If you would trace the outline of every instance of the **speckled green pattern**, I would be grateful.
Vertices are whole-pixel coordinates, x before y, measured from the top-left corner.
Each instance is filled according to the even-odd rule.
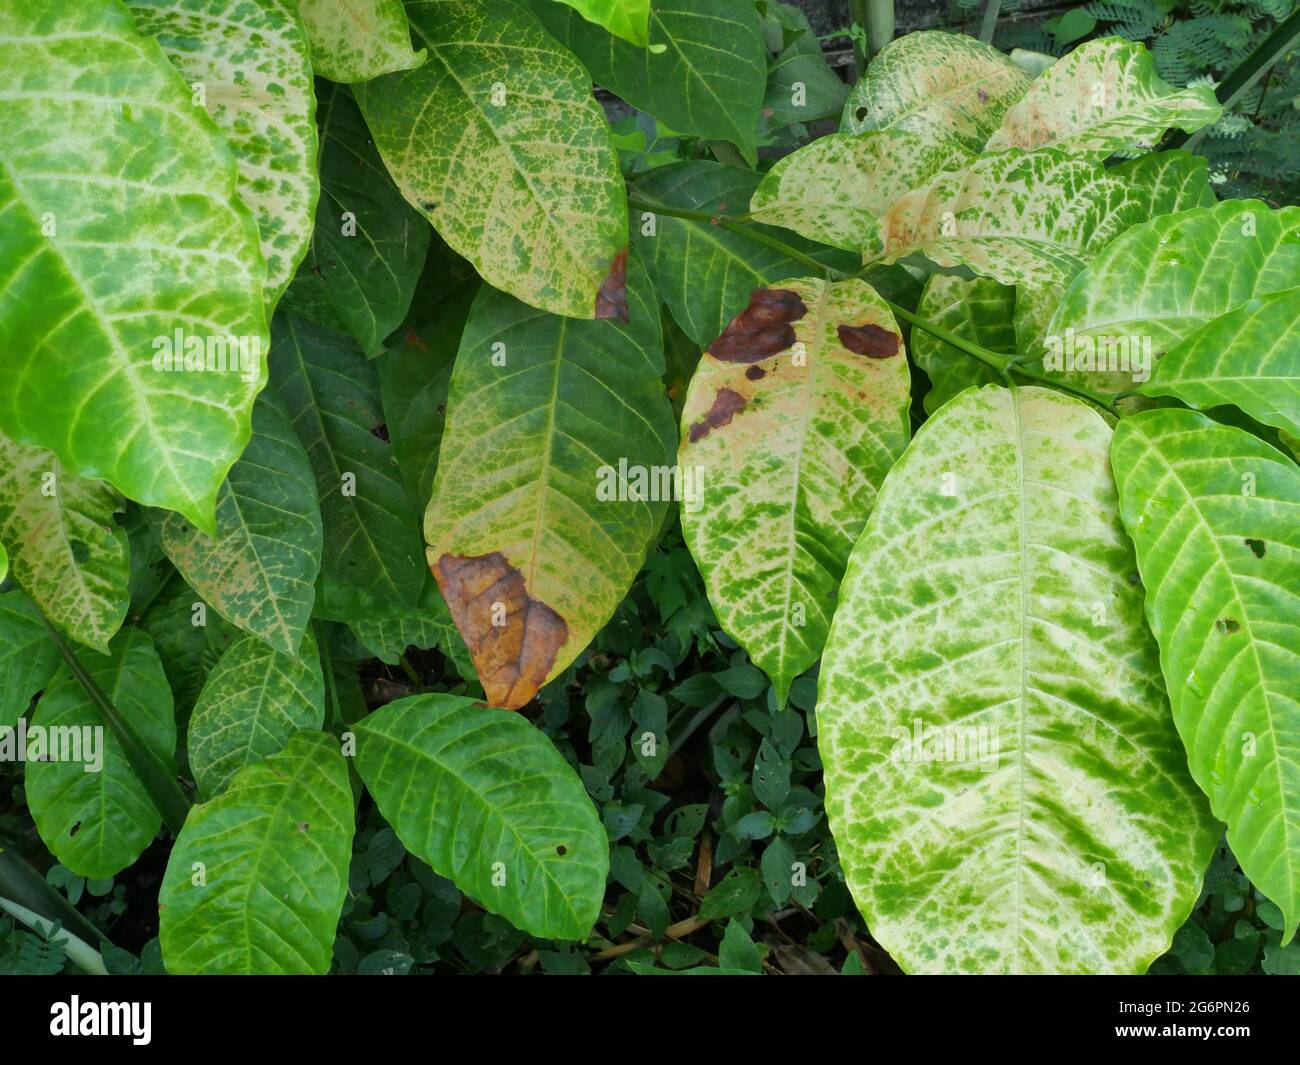
[[[817,711],[830,823],[849,886],[874,936],[909,973],[1139,973],[1165,949],[1194,904],[1219,831],[1191,777],[1165,698],[1154,642],[1142,622],[1142,593],[1107,463],[1111,432],[1099,415],[1080,402],[1045,389],[987,387],[965,391],[927,422],[888,478],[851,559],[823,661]]]
[[[190,765],[200,794],[206,799],[221,794],[237,771],[281,751],[295,731],[321,728],[324,718],[324,684],[315,641],[310,632],[304,636],[299,654],[278,653],[254,636],[243,636],[227,649],[208,676],[189,722],[187,744]]]
[[[567,638],[554,659],[551,677],[564,670],[612,615],[643,563],[649,543],[658,532],[670,500],[656,490],[645,499],[617,481],[621,465],[630,479],[637,471],[670,470],[674,462],[675,438],[671,407],[661,385],[663,350],[658,308],[643,269],[634,255],[628,262],[629,321],[576,322],[537,311],[485,286],[473,304],[453,371],[437,474],[423,525],[431,567],[444,555],[479,556],[499,551],[523,576],[529,595],[554,609],[567,623]],[[660,481],[642,479],[643,489]]]
[[[1200,410],[1231,403],[1258,421],[1300,437],[1300,287],[1254,299],[1205,325],[1155,363],[1153,376],[1139,388],[1146,395],[1171,395]]]
[[[239,170],[239,193],[256,217],[267,267],[266,302],[270,314],[307,249],[319,191],[316,162],[318,151],[313,84],[306,37],[292,0],[127,0],[140,31],[155,38],[187,82],[197,92],[235,154]]]
[[[1146,615],[1159,643],[1175,719],[1187,750],[1190,768],[1216,815],[1228,822],[1228,841],[1246,876],[1283,910],[1284,939],[1290,939],[1300,918],[1300,471],[1289,458],[1254,436],[1191,411],[1164,408],[1125,418],[1117,428],[1111,453],[1125,527],[1133,538],[1147,596]]]
[[[263,291],[266,274],[253,217],[236,194],[236,163],[221,134],[155,42],[137,34],[129,12],[115,0],[54,4],[0,0],[0,352],[0,430],[16,440],[53,449],[67,472],[107,480],[133,500],[178,510],[212,532],[217,489],[248,439],[251,406],[264,378],[260,357],[247,374],[228,370],[160,372],[153,365],[161,341],[180,332],[214,354],[214,342],[231,335],[267,351]]]
[[[605,830],[579,778],[543,733],[521,715],[484,706],[474,700],[446,694],[428,694],[397,700],[365,717],[357,726],[357,768],[378,807],[408,850],[492,912],[502,915],[516,927],[542,938],[585,939],[599,914],[609,863],[609,846]]]
[[[845,105],[841,129],[852,134],[872,130],[898,129],[977,153],[997,127],[1005,111],[1031,85],[1028,76],[1004,54],[970,36],[937,31],[921,31],[896,38],[872,60],[864,77],[854,86]]]
[[[684,537],[703,575],[710,600],[723,627],[772,679],[778,704],[783,704],[791,682],[820,657],[847,558],[868,517],[879,485],[909,438],[910,377],[901,341],[897,355],[877,360],[847,350],[836,335],[838,325],[875,325],[897,336],[900,330],[884,301],[860,279],[835,283],[804,279],[782,282],[779,288],[797,293],[808,310],[794,325],[794,345],[753,364],[726,362],[704,353],[685,399],[679,462],[685,468],[699,471],[704,493],[698,503],[681,507]],[[722,388],[742,396],[746,405],[730,420],[691,443],[690,427],[703,420]],[[751,366],[763,372],[756,381]]]
[[[101,771],[87,773],[85,761],[27,761],[24,777],[29,807],[43,842],[63,865],[82,877],[107,879],[134,863],[156,836],[163,821],[114,734],[73,675],[64,668],[47,687],[30,720],[31,726],[49,730],[100,730]],[[127,627],[113,639],[109,655],[79,654],[86,671],[128,722],[144,745],[162,765],[172,766],[177,736],[171,695],[158,654],[150,638],[141,629]]]
[[[1057,61],[1030,84],[1023,97],[1008,109],[987,144],[988,151],[1012,147],[1031,149],[1053,144],[1079,151],[1114,151],[1152,148],[1172,125],[1191,133],[1217,120],[1222,110],[1209,84],[1179,89],[1162,81],[1156,73],[1153,58],[1144,45],[1114,37],[1088,41]]]
[[[125,508],[125,501],[110,485],[65,473],[54,455],[44,449],[20,445],[0,434],[0,540],[9,552],[13,577],[56,626],[80,643],[106,653],[128,610],[129,546],[125,532],[117,527],[113,515]]]
[[[831,246],[874,253],[880,250],[879,217],[899,196],[926,183],[941,168],[952,169],[970,158],[963,152],[912,133],[894,130],[859,134],[834,134],[819,138],[777,162],[765,176],[750,201],[750,212],[756,220],[784,227]]]
[[[259,394],[254,410],[253,435],[243,455],[233,467],[217,498],[217,537],[207,537],[178,514],[151,510],[148,515],[163,550],[192,587],[229,621],[285,653],[295,652],[311,617],[316,579],[321,565],[322,521],[311,464],[278,397],[270,391]]]
[[[282,752],[240,771],[222,795],[192,809],[170,855],[159,896],[161,948],[167,971],[174,974],[323,974],[328,971],[339,917],[347,891],[347,873],[354,827],[354,807],[347,766],[335,738],[313,730],[297,732]]]
[[[534,307],[571,317],[594,318],[598,291],[627,240],[625,194],[605,115],[591,93],[590,79],[575,58],[547,34],[530,12],[506,0],[413,0],[407,8],[417,40],[429,48],[429,61],[416,70],[386,76],[356,88],[357,99],[381,155],[403,195],[430,219],[449,245],[472,262],[484,280]]]
[[[1013,320],[1018,298],[1017,289],[983,278],[966,279],[953,275],[931,274],[916,310],[918,315],[966,340],[998,353],[1013,355],[1016,351],[1016,338]],[[924,397],[924,409],[931,415],[952,398],[972,385],[995,383],[1001,378],[992,368],[918,328],[913,328],[910,338],[911,354],[930,379],[932,388]]]
[[[312,64],[315,73],[332,81],[348,83],[366,81],[385,74],[415,68],[426,60],[425,49],[412,50],[408,22],[401,0],[297,0],[302,20],[309,39]]]

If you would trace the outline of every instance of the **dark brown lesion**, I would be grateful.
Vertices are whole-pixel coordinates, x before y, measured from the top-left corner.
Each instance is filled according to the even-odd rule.
[[[837,334],[842,345],[850,351],[870,358],[879,359],[889,358],[897,354],[901,347],[901,337],[896,333],[873,324],[867,324],[859,326],[842,324],[837,327]]]
[[[479,556],[442,555],[432,569],[455,625],[465,640],[490,705],[516,710],[530,701],[547,679],[559,651],[568,638],[567,622],[550,607],[529,595],[523,574],[498,551]],[[495,604],[501,604],[495,615],[503,623],[493,624]]]
[[[739,363],[753,363],[784,351],[795,343],[796,337],[792,324],[805,316],[807,308],[798,294],[790,290],[759,288],[752,291],[748,306],[732,319],[721,334],[706,350],[720,361]]]
[[[730,388],[719,388],[711,407],[702,419],[691,426],[688,433],[689,442],[694,443],[706,436],[712,430],[730,423],[734,415],[744,408],[747,401],[745,397]]]
[[[615,256],[607,276],[601,285],[596,297],[595,319],[615,319],[626,322],[629,318],[626,284],[627,278],[626,264],[627,260],[627,249],[625,248]]]

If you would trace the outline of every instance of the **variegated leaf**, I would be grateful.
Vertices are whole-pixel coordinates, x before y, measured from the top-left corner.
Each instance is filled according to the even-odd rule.
[[[854,86],[844,107],[841,131],[856,133],[872,130],[900,130],[913,133],[932,143],[944,143],[968,153],[978,152],[997,127],[1006,109],[1026,91],[1031,79],[1004,54],[970,36],[939,31],[923,31],[907,34],[892,41],[871,62],[863,78]]]
[[[1300,470],[1287,456],[1247,432],[1185,409],[1145,410],[1120,422],[1111,451],[1125,526],[1136,544],[1138,564],[1147,591],[1146,616],[1158,641],[1176,723],[1185,745],[1191,773],[1208,796],[1214,813],[1228,823],[1228,842],[1248,879],[1282,909],[1283,939],[1290,940],[1300,919],[1300,619]]]
[[[382,75],[417,67],[425,61],[426,51],[412,49],[407,17],[401,0],[296,0],[309,41],[312,66],[316,74],[335,82],[351,83],[367,81]]]
[[[50,451],[18,444],[0,434],[0,541],[9,551],[14,578],[53,623],[78,642],[107,654],[109,641],[120,628],[128,610],[129,550],[126,534],[115,525],[114,514],[125,509],[125,500],[108,484],[67,474]]]
[[[949,275],[931,274],[917,308],[918,315],[963,339],[1000,354],[1014,355],[1017,349],[1014,316],[1018,300],[1016,289],[985,278],[966,279]],[[994,369],[919,328],[912,328],[910,346],[913,358],[930,379],[931,389],[924,398],[924,409],[932,415],[952,398],[970,386],[995,383],[1002,379]]]
[[[1111,37],[1086,42],[1050,66],[1003,115],[1001,125],[988,140],[986,151],[1014,148],[1032,149],[1053,145],[1076,151],[1097,151],[1107,154],[1117,151],[1152,148],[1172,125],[1192,132],[1216,121],[1223,110],[1209,84],[1177,89],[1158,77],[1152,56],[1142,43]]]
[[[16,441],[52,449],[68,473],[104,479],[136,501],[180,511],[206,531],[213,532],[215,499],[222,480],[248,440],[251,405],[264,380],[266,270],[253,217],[236,193],[236,162],[222,135],[155,41],[138,34],[131,16],[117,0],[82,0],[74,4],[34,4],[24,0],[0,0],[0,141],[5,147],[0,176],[0,311],[0,430]]]
[[[403,195],[429,218],[450,246],[470,260],[486,281],[534,307],[575,318],[607,317],[617,312],[599,297],[606,283],[621,291],[618,256],[627,243],[625,193],[604,113],[592,95],[588,75],[574,57],[549,36],[529,11],[508,0],[413,0],[407,6],[417,41],[429,49],[429,61],[416,70],[390,75],[355,88],[357,99],[380,153]]]
[[[672,496],[674,437],[671,409],[659,380],[664,370],[659,308],[636,256],[628,261],[628,321],[577,322],[536,311],[485,286],[470,311],[452,376],[446,424],[432,497],[424,518],[428,560],[453,617],[472,654],[490,704],[514,709],[528,702],[542,685],[566,667],[609,619],[641,567]]]
[[[882,479],[907,442],[910,377],[900,331],[886,303],[863,281],[829,282],[803,279],[782,282],[778,288],[755,290],[749,308],[736,317],[700,361],[687,394],[678,462],[694,483],[694,496],[681,505],[684,537],[704,577],[709,597],[722,626],[772,679],[778,705],[783,705],[791,682],[820,657],[847,557],[866,521]]]
[[[1131,544],[1122,527],[1108,460],[1111,430],[1088,405],[1045,389],[987,387],[965,391],[928,421],[888,477],[848,566],[821,670],[817,714],[829,819],[847,882],[875,938],[910,973],[1140,973],[1165,950],[1194,905],[1220,831],[1188,771],[1165,697],[1155,645],[1145,627]]]
[[[126,0],[140,31],[154,37],[191,87],[197,104],[205,106],[235,154],[239,170],[239,193],[256,217],[267,267],[266,304],[270,315],[308,247],[320,187],[316,164],[318,152],[314,94],[307,40],[293,0],[246,0],[232,5],[225,0]]]

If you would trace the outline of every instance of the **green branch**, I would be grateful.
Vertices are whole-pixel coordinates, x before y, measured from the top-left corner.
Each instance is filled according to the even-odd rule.
[[[42,614],[42,620],[57,649],[72,673],[120,743],[128,761],[174,836],[179,834],[192,804],[171,772],[156,758],[86,670],[60,632]]]

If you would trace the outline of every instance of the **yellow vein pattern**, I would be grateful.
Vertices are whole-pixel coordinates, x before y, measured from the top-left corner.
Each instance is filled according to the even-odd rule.
[[[1137,973],[1163,952],[1195,903],[1219,831],[1193,781],[1166,703],[1156,650],[1142,620],[1142,594],[1107,463],[1111,430],[1091,408],[1054,391],[989,386],[965,391],[930,418],[888,477],[848,567],[823,661],[817,711],[830,823],[850,888],[875,936],[909,973]]]
[[[386,74],[418,67],[426,58],[425,50],[414,51],[411,46],[409,26],[401,0],[298,0],[298,6],[310,43],[312,67],[317,74],[332,81],[347,83],[363,82]]]
[[[1186,746],[1191,772],[1210,799],[1212,810],[1228,824],[1228,840],[1247,877],[1283,910],[1285,939],[1290,939],[1300,918],[1300,471],[1289,458],[1249,433],[1185,409],[1146,410],[1119,423],[1111,452],[1126,528],[1136,544],[1139,567],[1148,592],[1146,614],[1159,644],[1177,726]]]

